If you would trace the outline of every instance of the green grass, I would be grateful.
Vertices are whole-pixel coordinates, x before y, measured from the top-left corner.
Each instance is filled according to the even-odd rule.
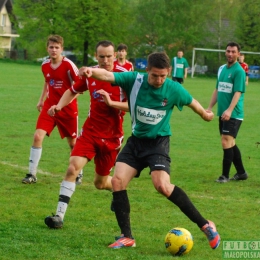
[[[38,114],[36,107],[43,84],[43,77],[39,66],[33,65],[6,63],[0,62],[1,75],[0,80],[1,113],[0,136],[0,208],[0,259],[48,259],[52,260],[67,259],[113,259],[128,260],[135,259],[156,260],[171,259],[164,246],[164,237],[169,229],[179,226],[188,229],[194,237],[194,247],[184,259],[222,259],[222,245],[216,250],[211,250],[202,232],[181,213],[179,209],[155,191],[151,182],[148,170],[144,170],[139,179],[135,179],[129,184],[128,192],[131,204],[131,217],[133,233],[137,242],[137,248],[114,250],[107,248],[119,231],[114,214],[110,211],[111,193],[95,190],[93,183],[94,169],[92,161],[85,167],[83,184],[77,188],[68,207],[63,230],[49,230],[44,223],[44,218],[56,209],[60,185],[68,165],[69,149],[65,140],[61,140],[56,129],[50,137],[44,140],[42,158],[39,165],[38,182],[33,185],[22,185],[21,180],[27,172],[29,153]],[[258,229],[260,225],[259,194],[260,179],[259,175],[260,151],[255,143],[260,141],[259,99],[260,89],[258,82],[250,82],[245,97],[245,118],[237,139],[237,144],[242,152],[244,164],[249,174],[249,179],[244,182],[230,182],[222,185],[213,181],[221,174],[222,150],[219,137],[217,116],[211,123],[203,121],[187,107],[181,112],[175,109],[171,121],[173,134],[171,138],[171,179],[173,183],[183,188],[197,207],[205,217],[214,221],[223,240],[260,240]],[[207,107],[215,84],[215,79],[200,78],[186,79],[184,85],[194,97]],[[79,98],[80,126],[84,122],[88,109],[88,92]],[[129,115],[125,116],[125,137],[131,135]],[[232,167],[231,174],[236,172]]]

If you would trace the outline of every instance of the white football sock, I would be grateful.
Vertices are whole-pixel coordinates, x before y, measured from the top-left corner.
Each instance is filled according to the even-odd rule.
[[[36,176],[37,170],[38,165],[41,157],[42,152],[42,148],[31,147],[30,151],[29,164],[29,173],[35,176]]]
[[[60,196],[61,195],[68,197],[70,199],[73,194],[75,190],[76,185],[75,182],[70,182],[63,180],[61,184],[60,192]],[[59,200],[56,212],[56,215],[59,215],[63,221],[67,209],[68,203],[60,201]]]

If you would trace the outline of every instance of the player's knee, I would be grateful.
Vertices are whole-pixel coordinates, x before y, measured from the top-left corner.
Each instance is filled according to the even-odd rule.
[[[122,180],[116,176],[114,175],[111,180],[112,186],[115,187],[121,186]]]
[[[78,174],[77,168],[76,168],[74,164],[70,164],[67,170],[66,177],[70,178],[71,177],[75,177],[75,180]]]
[[[127,183],[125,183],[125,181],[120,178],[119,178],[114,175],[111,180],[112,188],[113,191],[117,191],[124,190],[127,188]]]
[[[221,140],[222,147],[225,147],[227,144],[227,140],[223,138]]]
[[[165,196],[167,195],[167,189],[168,191],[166,184],[162,182],[157,182],[159,183],[155,183],[154,186],[156,190],[160,193]]]
[[[43,139],[43,136],[36,132],[34,135],[34,141],[33,139],[34,143],[35,144],[41,144]]]

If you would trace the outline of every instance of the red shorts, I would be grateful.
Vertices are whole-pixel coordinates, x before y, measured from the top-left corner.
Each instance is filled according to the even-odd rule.
[[[61,137],[61,138],[68,137],[76,138],[78,133],[78,116],[69,117],[65,115],[61,112],[53,117],[47,114],[47,110],[43,109],[40,114],[36,125],[36,129],[41,129],[47,132],[48,137],[51,133],[55,127],[56,125],[58,129]]]
[[[104,139],[90,135],[90,133],[84,132],[79,136],[73,149],[70,156],[75,156],[86,157],[90,161],[94,156],[95,169],[96,173],[101,176],[105,176],[109,175],[115,163],[115,161],[120,150],[122,144],[123,138],[114,138]]]

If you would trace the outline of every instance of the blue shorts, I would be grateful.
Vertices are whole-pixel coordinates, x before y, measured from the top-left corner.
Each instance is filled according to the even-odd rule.
[[[136,169],[138,173],[135,177],[139,177],[141,172],[144,168],[149,167],[151,172],[157,170],[162,170],[170,174],[170,166],[171,160],[169,156],[169,144],[170,136],[157,137],[156,139],[142,139],[132,136],[128,138],[127,142],[124,147],[119,154],[117,158],[116,162],[122,162]]]

